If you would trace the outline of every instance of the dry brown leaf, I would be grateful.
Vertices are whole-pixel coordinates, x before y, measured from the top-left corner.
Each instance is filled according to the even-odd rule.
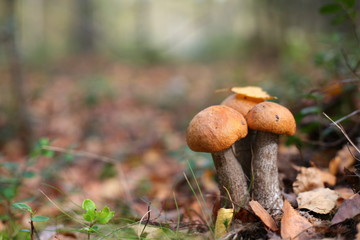
[[[332,174],[323,170],[317,169],[319,168],[315,168],[320,176],[323,182],[324,183],[329,184],[327,185],[334,186],[336,183],[336,177]]]
[[[297,199],[299,208],[304,208],[320,214],[326,214],[330,213],[332,209],[336,206],[336,202],[339,196],[336,192],[330,189],[326,188],[320,188],[305,192],[300,193]]]
[[[316,168],[312,167],[309,168],[301,167],[300,172],[297,176],[295,181],[293,184],[293,189],[296,194],[297,194],[318,188],[322,188],[324,187],[324,183],[322,178],[319,173],[319,172]]]
[[[254,212],[269,229],[273,231],[278,231],[279,229],[274,220],[266,210],[256,201],[253,200],[249,202],[249,204],[251,208]]]
[[[355,217],[355,216],[360,214],[360,196],[359,194],[355,194],[352,198],[345,200],[336,213],[331,222],[332,225],[339,223],[346,220],[347,219]]]
[[[343,174],[344,173],[343,170],[344,168],[348,168],[354,164],[355,160],[353,156],[356,154],[356,151],[354,147],[345,145],[342,149],[338,151],[335,157],[330,161],[329,166],[329,170],[331,174],[336,175],[339,173]]]
[[[294,209],[292,207],[289,202],[285,200],[284,202],[283,209],[283,216],[281,220],[281,237],[284,239],[304,239],[300,236],[304,235],[301,233],[307,233],[305,232],[311,231],[312,225],[307,219],[303,217]]]
[[[354,196],[354,192],[351,188],[347,188],[343,187],[345,188],[338,188],[334,189],[335,192],[339,194],[340,197],[344,199],[348,199]]]

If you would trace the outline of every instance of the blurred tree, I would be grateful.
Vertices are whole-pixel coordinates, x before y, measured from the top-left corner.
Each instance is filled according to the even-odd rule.
[[[12,92],[14,104],[14,114],[10,117],[11,121],[15,123],[16,129],[16,134],[18,138],[22,141],[26,153],[29,153],[32,147],[33,139],[33,134],[27,100],[26,99],[26,89],[21,60],[18,47],[17,27],[16,16],[16,0],[7,0],[4,2],[5,16],[5,27],[3,33],[3,37],[5,48],[7,52],[7,56],[8,60]]]
[[[75,8],[75,13],[73,33],[76,50],[82,53],[91,53],[95,51],[96,33],[95,29],[94,8],[94,3],[90,0],[74,0]]]

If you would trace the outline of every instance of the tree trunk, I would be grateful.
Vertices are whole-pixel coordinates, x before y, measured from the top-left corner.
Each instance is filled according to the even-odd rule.
[[[17,44],[15,10],[16,4],[15,0],[5,0],[6,14],[6,30],[4,39],[5,39],[6,46],[9,63],[9,67],[11,83],[14,101],[14,114],[13,118],[16,123],[16,128],[17,134],[21,141],[27,154],[30,152],[33,144],[33,134],[28,107],[26,100],[25,83],[23,75],[23,71],[19,52]]]
[[[77,50],[82,53],[92,53],[95,49],[95,38],[94,15],[94,3],[90,0],[75,0],[75,20],[74,25],[75,27],[73,31],[75,41]]]

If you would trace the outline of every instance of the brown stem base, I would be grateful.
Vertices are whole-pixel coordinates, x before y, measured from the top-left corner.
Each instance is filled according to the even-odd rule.
[[[221,207],[228,208],[232,208],[232,203],[229,198],[227,192],[228,191],[231,198],[234,204],[237,208],[246,206],[249,200],[249,194],[245,176],[243,170],[241,166],[237,160],[233,152],[231,147],[229,148],[212,154],[214,163],[217,173],[221,195],[221,202],[220,200]],[[224,189],[224,186],[227,190]]]
[[[258,131],[254,145],[253,152],[253,160],[252,164],[253,174],[254,178],[253,199],[257,201],[266,209],[273,215],[275,215],[280,212],[283,204],[283,201],[279,185],[278,170],[277,164],[278,148],[278,135],[276,134],[266,132]]]

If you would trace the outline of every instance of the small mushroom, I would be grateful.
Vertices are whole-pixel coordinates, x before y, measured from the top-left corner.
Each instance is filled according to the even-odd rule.
[[[221,207],[228,208],[232,206],[232,203],[229,199],[227,192],[228,191],[232,201],[239,206],[243,206],[247,205],[249,199],[249,195],[245,176],[241,166],[235,157],[231,146],[238,140],[246,136],[248,131],[247,125],[244,116],[230,107],[217,105],[206,108],[193,117],[187,129],[187,134],[186,138],[188,146],[194,151],[199,152],[206,152],[211,153],[217,173],[220,191],[221,193]]]
[[[277,161],[278,153],[278,140],[280,134],[285,134],[291,136],[295,134],[296,128],[295,120],[291,112],[286,108],[276,103],[270,102],[263,102],[258,104],[250,110],[246,116],[247,123],[250,129],[257,130],[256,138],[254,143],[253,150],[252,172],[254,181],[253,186],[253,198],[261,204],[264,208],[269,210],[272,215],[275,215],[280,212],[283,204],[283,201],[279,185]]]
[[[260,87],[252,86],[245,87],[234,87],[229,89],[234,93],[226,98],[221,104],[222,105],[228,106],[238,111],[244,116],[257,104],[269,99],[273,99],[277,97],[271,96]],[[234,145],[235,155],[242,167],[247,178],[247,181],[250,186],[251,182],[251,167],[252,155],[251,148],[254,141],[256,135],[256,131],[249,129],[248,134],[245,138],[238,140]]]
[[[252,161],[251,144],[256,135],[256,131],[248,130],[248,134],[246,137],[239,140],[234,144],[234,149],[235,155],[242,167],[247,179],[247,183],[250,184],[251,182],[251,159]],[[225,99],[221,104],[232,108],[239,112],[244,116],[257,104],[264,101],[263,99],[250,98],[247,96],[236,94],[232,94]]]

